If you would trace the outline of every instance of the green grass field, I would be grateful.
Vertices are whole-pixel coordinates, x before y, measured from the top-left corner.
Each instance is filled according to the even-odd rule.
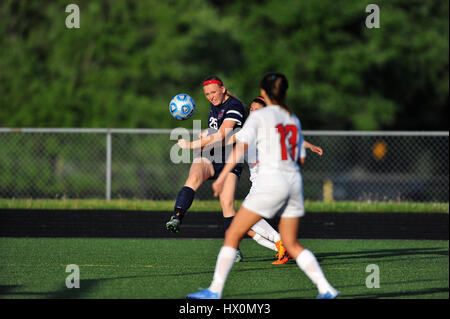
[[[216,257],[223,240],[191,239],[170,240],[156,239],[26,238],[0,238],[0,298],[142,298],[161,299],[184,298],[186,294],[208,286],[212,278]],[[448,241],[380,240],[330,240],[308,239],[300,242],[315,253],[328,279],[341,293],[341,298],[397,298],[449,298],[449,276]],[[286,265],[270,265],[274,258],[273,252],[248,239],[240,243],[245,261],[234,265],[223,294],[224,298],[243,299],[314,298],[317,293],[316,288],[292,260]],[[54,200],[0,199],[0,208],[41,209],[47,210],[56,209],[83,209],[172,210],[173,201],[103,200]],[[449,203],[368,202],[335,202],[327,203],[306,201],[306,211],[311,212],[390,212],[413,213],[418,212],[449,213]],[[65,267],[70,264],[77,264],[80,269],[80,288],[68,289],[65,284],[68,274]],[[370,273],[366,271],[366,266],[376,264],[380,271],[380,288],[367,288],[365,282]],[[190,211],[220,211],[218,201],[194,201]]]
[[[159,299],[184,298],[186,294],[208,286],[212,278],[216,257],[223,240],[187,239],[173,240],[151,239],[116,239],[0,238],[0,298],[146,298]],[[449,276],[448,241],[378,240],[327,240],[309,239],[300,242],[315,253],[328,279],[341,293],[341,298],[449,298]],[[315,287],[292,260],[284,265],[270,265],[274,258],[273,252],[260,246],[249,238],[240,243],[245,261],[234,265],[223,294],[223,298],[251,299],[302,298],[314,298],[317,293]],[[66,289],[66,267],[71,263],[80,267],[80,288]],[[380,288],[367,288],[365,282],[370,273],[366,272],[366,266],[376,264],[380,271]]]
[[[69,199],[59,200],[37,199],[0,199],[0,208],[13,209],[65,209],[69,210],[76,209],[98,209],[139,210],[146,210],[169,211],[173,210],[174,201],[126,200],[128,199],[119,199],[107,201],[102,199]],[[449,203],[439,203],[431,202],[427,203],[417,202],[405,202],[383,201],[364,202],[348,201],[335,201],[331,202],[313,201],[305,200],[305,208],[307,212],[405,212],[412,213],[416,212],[449,213]],[[194,201],[189,211],[221,211],[219,200],[211,200],[209,201]],[[236,209],[240,207],[242,201],[236,201]]]

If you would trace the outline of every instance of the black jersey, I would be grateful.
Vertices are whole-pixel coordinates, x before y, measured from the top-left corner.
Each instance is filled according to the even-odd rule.
[[[209,135],[218,131],[224,120],[232,120],[236,122],[236,123],[233,129],[242,128],[245,121],[245,112],[244,105],[237,99],[231,96],[224,102],[218,106],[210,105],[210,111],[208,121]],[[227,148],[222,147],[222,153],[221,160],[214,156],[214,162],[221,162],[225,164],[226,156],[232,149],[233,145],[228,145]],[[214,150],[208,150],[211,152],[209,153],[212,157],[214,154]]]

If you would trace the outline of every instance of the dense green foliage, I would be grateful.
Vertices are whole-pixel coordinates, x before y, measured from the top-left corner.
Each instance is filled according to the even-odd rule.
[[[78,1],[81,14],[81,28],[69,30],[65,25],[67,1],[25,1],[5,0],[0,3],[0,127],[95,127],[144,128],[192,127],[192,121],[180,122],[169,117],[168,102],[175,94],[185,92],[192,95],[198,106],[193,119],[202,119],[205,127],[209,107],[201,89],[201,80],[212,73],[221,76],[229,90],[247,103],[258,94],[259,80],[265,72],[273,70],[284,72],[290,81],[289,103],[301,118],[305,129],[365,129],[448,130],[448,100],[449,92],[448,69],[449,44],[448,1],[390,0],[377,1],[381,11],[381,28],[368,30],[365,25],[367,1],[304,0],[230,1],[183,0],[171,1],[116,1],[110,0]]]

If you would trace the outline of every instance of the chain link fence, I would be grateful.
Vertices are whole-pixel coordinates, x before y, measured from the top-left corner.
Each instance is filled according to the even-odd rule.
[[[70,198],[83,199],[87,198],[165,200],[174,200],[180,188],[184,185],[190,167],[189,163],[172,163],[170,153],[177,139],[170,139],[171,130],[77,129],[14,129],[2,128],[0,132],[0,198]],[[306,140],[323,148],[324,152],[322,157],[308,151],[306,163],[301,169],[304,182],[305,200],[354,200],[448,202],[449,170],[449,132],[374,132],[304,131]],[[248,168],[246,164],[236,192],[236,199],[244,199],[250,187]],[[210,180],[197,191],[196,199],[213,199]]]

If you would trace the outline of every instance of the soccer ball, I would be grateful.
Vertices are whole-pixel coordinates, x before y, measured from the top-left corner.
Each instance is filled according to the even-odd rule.
[[[188,119],[194,114],[195,108],[195,104],[193,99],[187,94],[178,94],[170,101],[169,105],[169,109],[173,117],[178,120],[184,120]]]

